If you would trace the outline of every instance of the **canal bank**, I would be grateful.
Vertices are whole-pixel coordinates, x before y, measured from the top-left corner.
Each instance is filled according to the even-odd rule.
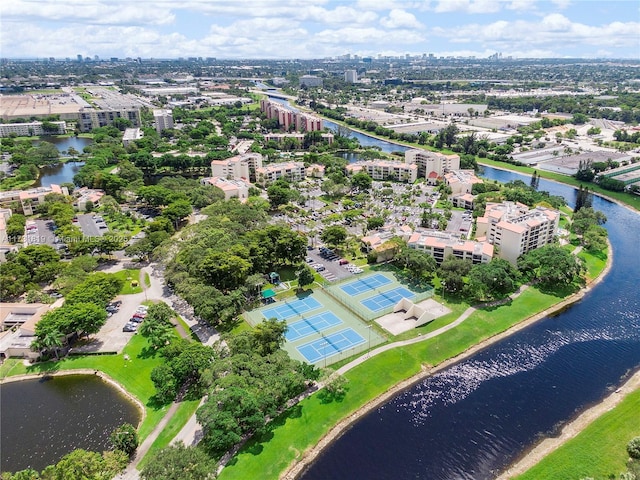
[[[613,251],[609,243],[607,264],[600,274],[579,291],[554,305],[523,320],[503,332],[494,335],[470,347],[460,354],[446,360],[431,368],[425,366],[417,373],[411,377],[401,381],[342,420],[336,425],[311,449],[303,453],[301,457],[282,474],[280,478],[287,480],[296,480],[314,461],[326,449],[351,426],[365,415],[379,407],[387,402],[399,393],[420,381],[450,367],[455,364],[474,355],[485,348],[506,338],[528,327],[546,317],[551,316],[568,308],[583,298],[588,291],[603,280],[611,269],[613,257]],[[403,345],[392,344],[386,345],[340,368],[339,373],[343,374],[369,358],[392,348],[401,348],[405,345],[426,341],[433,337],[425,336],[398,343]],[[469,314],[466,310],[461,319],[463,321],[468,318]],[[450,324],[454,328],[461,323],[457,321]],[[510,298],[517,298],[516,294]]]

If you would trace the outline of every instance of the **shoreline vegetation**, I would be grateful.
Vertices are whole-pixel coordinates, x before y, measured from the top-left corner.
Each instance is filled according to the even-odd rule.
[[[455,329],[430,339],[410,345],[389,350],[371,358],[344,374],[349,381],[349,391],[342,402],[333,404],[334,408],[321,402],[316,394],[302,401],[295,412],[288,411],[275,420],[273,427],[262,440],[261,436],[249,440],[220,473],[219,478],[223,480],[235,480],[252,477],[261,472],[261,478],[293,480],[299,476],[319,454],[357,420],[402,390],[474,354],[478,351],[515,333],[548,316],[559,312],[582,299],[593,287],[604,279],[611,268],[613,253],[610,244],[606,264],[596,277],[588,280],[585,286],[570,296],[560,299],[549,295],[545,297],[528,289],[518,298],[507,304],[492,310],[493,315],[502,307],[514,313],[502,321],[491,322],[491,327],[485,310],[479,309],[469,319]],[[484,323],[488,332],[475,323]]]

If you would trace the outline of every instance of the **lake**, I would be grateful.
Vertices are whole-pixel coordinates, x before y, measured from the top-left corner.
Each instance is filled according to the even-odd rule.
[[[118,389],[96,375],[67,375],[12,382],[1,385],[0,392],[0,443],[2,447],[0,471],[15,471],[30,468],[41,470],[48,465],[56,463],[66,454],[78,448],[100,452],[110,448],[109,436],[114,429],[126,422],[137,426],[142,416],[137,406]]]

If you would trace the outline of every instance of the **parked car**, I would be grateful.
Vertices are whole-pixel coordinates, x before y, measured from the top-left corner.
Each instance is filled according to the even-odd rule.
[[[339,261],[339,265],[345,265],[349,263],[349,261],[345,259],[342,259]]]
[[[137,318],[144,319],[146,317],[146,313],[137,312],[133,314],[133,318]]]
[[[127,322],[124,326],[122,331],[125,332],[134,332],[136,331],[138,326],[137,323],[131,322]]]
[[[145,318],[133,316],[129,321],[128,323],[134,323],[138,324],[142,322],[144,319]]]

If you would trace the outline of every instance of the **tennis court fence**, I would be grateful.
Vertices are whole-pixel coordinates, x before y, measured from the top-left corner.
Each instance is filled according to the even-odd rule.
[[[374,312],[363,305],[359,299],[355,299],[351,296],[347,294],[337,285],[323,288],[327,293],[344,306],[365,321],[371,321],[382,316],[393,312],[394,307],[397,302],[383,309]],[[414,295],[413,302],[418,303],[432,297],[434,292],[432,287],[422,292],[412,292]],[[386,292],[397,287],[393,285],[384,290],[377,288],[371,291],[369,296],[373,296],[374,293],[379,294],[386,297]]]

